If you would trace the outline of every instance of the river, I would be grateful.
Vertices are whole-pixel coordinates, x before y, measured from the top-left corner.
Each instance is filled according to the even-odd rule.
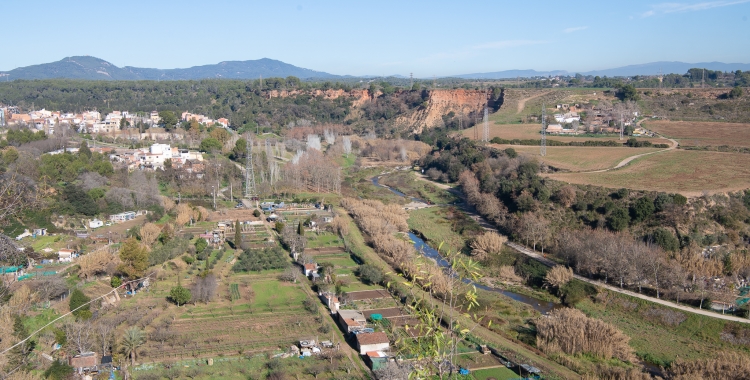
[[[500,293],[514,300],[528,305],[543,314],[546,314],[560,305],[555,303],[538,299],[525,295],[502,289],[488,286],[467,280],[467,282],[482,290]],[[414,243],[416,249],[425,256],[434,260],[442,267],[446,268],[450,267],[450,263],[444,259],[437,250],[430,246],[422,239],[409,231],[409,237]],[[372,177],[372,183],[376,186],[385,188],[397,195],[401,197],[408,197],[403,193],[390,187],[379,184],[379,176]],[[425,203],[422,199],[410,197],[413,201]]]

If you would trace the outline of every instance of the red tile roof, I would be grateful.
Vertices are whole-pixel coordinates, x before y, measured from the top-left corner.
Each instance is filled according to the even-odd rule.
[[[371,333],[357,334],[356,337],[357,341],[360,346],[365,345],[385,343],[390,343],[389,339],[384,332],[374,332],[376,333]]]

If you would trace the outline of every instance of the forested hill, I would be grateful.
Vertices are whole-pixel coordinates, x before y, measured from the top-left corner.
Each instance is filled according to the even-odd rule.
[[[54,78],[67,79],[108,80],[192,80],[216,78],[231,79],[244,79],[294,76],[302,79],[315,78],[344,78],[331,74],[302,68],[276,60],[265,58],[257,60],[237,61],[226,61],[215,64],[176,69],[161,69],[129,67],[118,67],[111,63],[95,57],[87,56],[65,57],[60,61],[17,68],[0,74],[6,74],[5,80],[30,79],[50,79]]]

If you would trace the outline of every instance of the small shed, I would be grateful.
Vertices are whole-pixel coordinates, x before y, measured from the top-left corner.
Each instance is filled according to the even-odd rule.
[[[75,251],[71,249],[60,249],[58,252],[58,258],[60,262],[70,262],[75,256]]]
[[[388,362],[388,355],[381,351],[368,351],[366,354],[366,360],[370,367],[373,371],[378,370],[387,366]]]
[[[102,221],[98,219],[94,219],[89,222],[89,227],[93,229],[101,227],[104,225],[103,221]]]

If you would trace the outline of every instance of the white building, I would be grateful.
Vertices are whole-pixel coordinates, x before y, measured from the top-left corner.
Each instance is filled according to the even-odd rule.
[[[384,332],[375,332],[373,333],[361,333],[356,335],[357,347],[361,355],[364,355],[371,351],[389,351],[389,339]]]
[[[103,226],[103,221],[96,219],[94,219],[89,222],[89,227],[93,229],[98,228]]]

